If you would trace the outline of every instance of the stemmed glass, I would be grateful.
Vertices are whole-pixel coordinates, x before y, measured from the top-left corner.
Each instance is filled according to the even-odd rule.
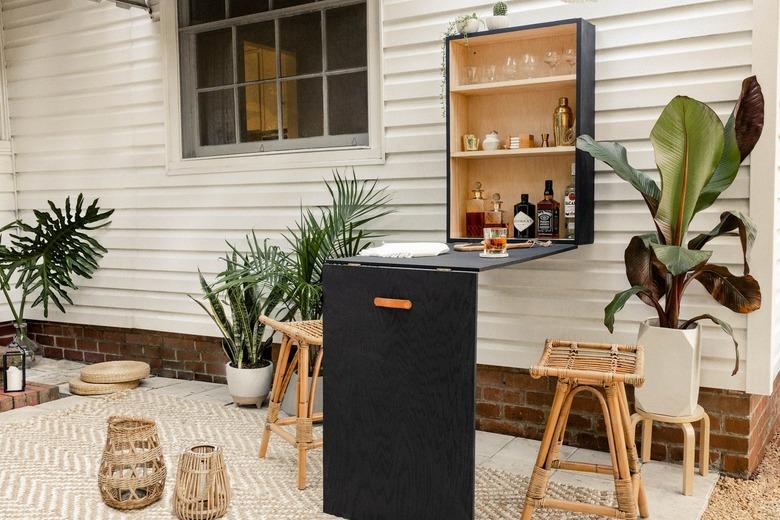
[[[564,52],[563,59],[569,66],[571,74],[575,72],[576,60],[576,51],[572,48],[567,48]]]
[[[558,52],[554,50],[545,52],[544,62],[549,66],[551,71],[551,75],[554,75],[557,66],[560,60],[560,56]]]
[[[505,80],[512,80],[516,79],[517,71],[517,60],[512,56],[508,56],[505,61],[502,72]]]
[[[521,69],[525,78],[532,78],[534,74],[536,67],[536,59],[534,55],[529,53],[526,53],[521,56],[520,61]]]

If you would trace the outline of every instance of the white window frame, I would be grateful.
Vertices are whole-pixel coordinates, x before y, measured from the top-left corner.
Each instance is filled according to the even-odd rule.
[[[368,125],[369,140],[368,145],[343,148],[323,148],[280,150],[217,156],[185,158],[183,154],[182,109],[180,71],[178,16],[177,2],[182,0],[161,1],[160,17],[163,52],[163,76],[166,112],[166,168],[169,175],[234,172],[283,169],[371,165],[384,163],[384,140],[381,49],[381,6],[379,0],[366,0],[368,41],[367,49]]]

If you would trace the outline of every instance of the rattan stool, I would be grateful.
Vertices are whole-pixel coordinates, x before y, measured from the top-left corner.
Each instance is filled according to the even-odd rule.
[[[642,346],[583,343],[555,340],[547,340],[543,354],[538,364],[530,369],[532,377],[539,378],[545,376],[558,378],[556,391],[533,472],[528,486],[522,520],[530,520],[535,508],[553,508],[630,520],[636,519],[638,513],[644,518],[648,516],[647,502],[641,477],[640,465],[635,445],[624,384],[643,385],[643,351]],[[559,456],[573,399],[580,392],[590,392],[596,397],[603,413],[612,462],[610,466],[560,460]],[[618,508],[550,498],[546,497],[548,482],[553,469],[569,470],[613,475]]]
[[[291,322],[280,322],[261,315],[260,321],[283,334],[279,354],[276,365],[268,412],[259,452],[260,458],[265,458],[272,431],[298,449],[298,489],[305,489],[306,473],[306,450],[322,447],[322,439],[316,439],[312,432],[312,423],[322,421],[323,415],[313,413],[315,391],[323,357],[322,320]],[[287,390],[290,380],[296,369],[298,373],[297,402],[297,411],[296,416],[282,419],[278,418],[281,402]],[[310,347],[318,347],[311,376],[309,376]],[[290,425],[296,425],[295,436],[284,427]],[[293,346],[297,346],[297,353],[291,357]]]

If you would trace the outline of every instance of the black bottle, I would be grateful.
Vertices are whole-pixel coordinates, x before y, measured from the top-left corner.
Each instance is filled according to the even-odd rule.
[[[529,194],[521,194],[521,202],[514,206],[514,238],[535,238],[535,223],[536,209],[534,204],[529,203]]]

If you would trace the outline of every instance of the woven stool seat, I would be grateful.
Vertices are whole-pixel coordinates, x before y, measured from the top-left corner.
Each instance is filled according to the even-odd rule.
[[[322,421],[322,413],[314,413],[314,398],[323,357],[323,332],[321,320],[314,320],[291,322],[280,322],[263,315],[258,318],[262,323],[282,333],[283,337],[278,355],[270,398],[269,408],[262,436],[259,454],[260,458],[265,458],[272,431],[298,449],[298,489],[305,489],[306,463],[306,452],[310,449],[322,447],[322,440],[314,437],[312,429],[313,423]],[[297,413],[293,417],[279,418],[280,406],[292,377],[297,370],[298,374],[297,395]],[[310,354],[313,350],[314,364],[309,372]],[[286,426],[295,426],[295,433],[286,430]],[[293,355],[293,347],[298,348]]]
[[[644,359],[642,346],[547,340],[540,362],[529,370],[533,378],[554,377],[558,379],[555,394],[535,465],[529,484],[521,520],[530,520],[536,508],[553,508],[630,520],[648,516],[647,501],[641,476],[641,469],[634,441],[634,434],[628,409],[625,384],[640,386],[644,383],[643,369]],[[573,400],[579,393],[590,393],[596,398],[604,418],[611,460],[610,466],[560,459],[560,453]],[[601,474],[611,474],[614,480],[617,507],[590,504],[547,497],[547,487],[553,470],[580,471]]]
[[[83,367],[80,372],[80,377],[83,382],[100,384],[101,383],[125,383],[135,381],[146,378],[150,375],[150,365],[145,362],[125,360],[115,361],[103,362]]]

